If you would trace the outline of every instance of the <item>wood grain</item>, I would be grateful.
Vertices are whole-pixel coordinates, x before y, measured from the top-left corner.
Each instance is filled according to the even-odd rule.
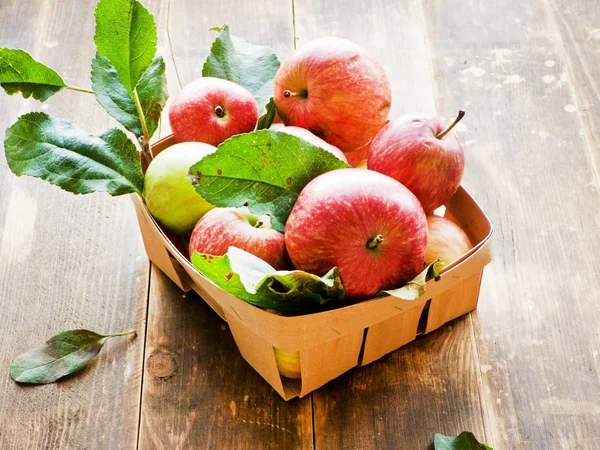
[[[312,424],[310,399],[286,402],[244,361],[237,349],[227,325],[194,293],[185,294],[155,268],[152,272],[152,284],[143,396],[143,406],[139,449],[146,449],[296,449],[312,449]]]
[[[177,448],[212,449],[312,449],[312,410],[310,398],[286,403],[240,356],[227,325],[194,293],[185,295],[157,269],[152,270],[151,285],[139,449],[173,449]],[[291,3],[253,4],[237,0],[204,2],[200,9],[194,1],[171,0],[170,33],[176,67],[183,85],[201,76],[202,67],[216,34],[207,29],[227,23],[233,34],[245,37],[252,42],[273,47],[282,59],[294,47]],[[171,75],[176,73],[169,56],[167,61]],[[168,124],[163,123],[163,132],[168,132]]]
[[[363,368],[354,370],[313,393],[316,448],[325,450],[342,449],[424,449],[429,447],[436,432],[455,434],[467,429],[481,437],[485,436],[480,399],[479,371],[468,318],[463,318]],[[430,61],[425,43],[422,6],[419,1],[327,2],[295,0],[296,26],[299,43],[323,35],[332,34],[351,39],[372,52],[384,66],[391,82],[393,97],[390,118],[412,113],[436,114],[429,66]],[[452,107],[441,111],[451,115],[456,108]]]
[[[0,161],[0,366],[4,375],[0,380],[0,449],[134,449],[137,440],[145,318],[149,267],[138,231],[133,207],[128,197],[114,198],[101,194],[75,196],[37,179],[16,177],[8,170],[3,151]],[[65,2],[61,1],[7,0],[0,3],[0,41],[2,46],[22,48],[60,73],[68,84],[89,89],[90,62],[95,52],[93,37],[95,1]],[[116,338],[108,342],[101,354],[80,373],[53,385],[26,387],[17,385],[8,376],[9,365],[18,354],[40,345],[57,332],[75,328],[87,328],[103,333],[137,330],[138,338]],[[91,95],[64,90],[43,104],[17,96],[9,97],[1,91],[0,128],[3,139],[5,128],[15,122],[18,115],[31,110],[40,110],[73,121],[90,132],[98,132],[113,123]]]
[[[590,131],[576,114],[577,97],[588,91],[581,71],[599,64],[598,53],[572,54],[561,46],[569,40],[569,28],[558,26],[556,20],[568,8],[568,22],[579,38],[592,30],[584,24],[598,19],[597,6],[585,9],[585,20],[575,20],[574,11],[584,7],[585,1],[572,8],[558,7],[552,2],[496,2],[480,4],[427,0],[424,7],[437,103],[441,110],[464,105],[468,114],[459,130],[467,157],[465,184],[482,205],[496,226],[495,259],[484,278],[478,310],[473,317],[482,378],[484,407],[489,421],[490,445],[502,449],[577,449],[598,448],[600,386],[598,358],[600,305],[599,300],[600,283],[594,274],[600,245],[598,177],[589,154],[597,154],[597,148],[588,148]],[[568,48],[580,45],[577,39]]]

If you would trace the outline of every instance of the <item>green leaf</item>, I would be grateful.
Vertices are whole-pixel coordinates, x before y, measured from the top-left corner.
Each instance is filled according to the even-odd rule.
[[[300,138],[286,133],[268,130],[261,130],[235,136],[222,143],[214,153],[205,157],[190,168],[190,179],[198,192],[207,202],[220,207],[239,207],[247,203],[251,211],[257,214],[270,214],[273,228],[283,232],[285,223],[301,191],[307,183],[320,174],[349,166],[327,151],[315,146]]]
[[[168,98],[168,91],[166,75],[166,66],[162,56],[156,56],[140,80],[136,88],[141,105],[144,114],[149,136],[149,139],[153,135],[157,128],[164,107]]]
[[[143,191],[143,179],[139,153],[135,145],[121,130],[114,128],[105,131],[98,135],[90,134],[80,129],[70,121],[54,118],[42,112],[32,112],[19,117],[16,123],[7,129],[4,143],[7,162],[11,170],[18,176],[25,175],[41,178],[67,191],[77,194],[83,194],[100,191],[107,192],[114,196]]]
[[[479,442],[471,432],[466,431],[455,437],[445,436],[441,434],[436,434],[434,440],[434,450],[493,450],[492,448]]]
[[[14,360],[10,368],[10,374],[12,379],[20,383],[39,384],[51,383],[65,376],[73,373],[81,369],[100,352],[107,338],[132,334],[135,332],[120,333],[109,335],[101,335],[92,331],[79,329],[66,331],[58,334],[49,339],[45,346],[23,353]]]
[[[143,136],[143,130],[134,99],[124,86],[116,70],[107,58],[98,53],[92,61],[92,88],[97,100],[106,111],[127,129],[139,138]],[[164,61],[162,57],[157,56],[141,78],[136,88],[145,118],[149,136],[151,138],[158,126],[158,122],[168,96]]]
[[[136,105],[134,99],[124,86],[116,70],[107,58],[97,53],[95,58],[92,61],[92,70],[91,75],[92,89],[97,100],[100,104],[107,112],[127,129],[138,137],[142,136],[143,132]]]
[[[275,310],[287,315],[307,314],[343,306],[344,292],[338,269],[334,267],[325,276],[321,277],[305,272],[297,270],[291,271],[277,271],[267,263],[254,255],[231,246],[225,256],[214,256],[196,253],[191,258],[193,264],[198,270],[222,289],[244,301],[262,308]]]
[[[152,62],[156,51],[157,32],[153,16],[144,8],[140,2],[133,0],[99,0],[95,13],[96,20],[95,41],[98,53],[107,58],[118,73],[125,89],[132,95],[135,87]]]
[[[0,84],[9,95],[21,92],[24,98],[28,98],[32,96],[37,100],[44,101],[66,86],[61,77],[53,70],[41,63],[35,60],[26,52],[22,50],[5,48],[0,48]]]
[[[219,35],[212,44],[211,51],[203,67],[202,77],[216,77],[231,81],[244,87],[255,96],[260,110],[266,105],[273,94],[273,81],[276,73],[281,65],[275,53],[271,48],[264,46],[257,46],[250,43],[245,39],[230,35],[229,26],[225,25],[219,29]]]
[[[441,277],[437,272],[437,268],[443,266],[443,262],[441,260],[437,260],[427,265],[427,267],[412,280],[408,281],[405,285],[399,288],[391,290],[382,291],[382,294],[388,294],[404,300],[415,300],[421,297],[425,293],[426,287],[426,282],[430,279],[434,279],[438,282]]]
[[[272,125],[276,113],[276,109],[273,96],[271,97],[268,103],[265,107],[266,113],[259,117],[257,123],[256,130],[267,129]]]

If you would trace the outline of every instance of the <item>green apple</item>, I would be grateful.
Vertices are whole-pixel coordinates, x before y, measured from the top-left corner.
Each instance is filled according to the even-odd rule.
[[[162,151],[152,160],[145,174],[143,195],[148,209],[154,218],[169,231],[181,235],[188,235],[202,216],[214,207],[202,198],[196,191],[188,178],[189,167],[217,149],[213,146],[205,143],[195,142],[185,142],[176,144]]]
[[[274,348],[277,365],[280,375],[289,378],[296,379],[300,379],[301,377],[300,361],[299,352],[287,352]]]

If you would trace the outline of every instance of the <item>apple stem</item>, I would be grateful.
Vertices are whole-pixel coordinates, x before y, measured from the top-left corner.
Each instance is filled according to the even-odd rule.
[[[463,118],[465,114],[465,110],[459,110],[457,116],[453,122],[443,131],[437,135],[436,136],[437,139],[442,139],[448,132],[452,130],[455,125]]]
[[[262,220],[258,220],[254,226],[256,228],[261,228],[264,224]]]
[[[300,92],[294,92],[289,90],[285,90],[282,95],[286,98],[299,97],[302,99],[307,99],[308,97],[308,91],[304,89],[301,89]]]
[[[376,237],[372,238],[367,241],[366,246],[369,249],[375,249],[378,245],[382,243],[384,239],[382,235],[377,235]]]

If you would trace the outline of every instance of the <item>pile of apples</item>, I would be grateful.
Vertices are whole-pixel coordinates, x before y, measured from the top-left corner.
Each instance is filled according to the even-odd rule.
[[[171,104],[168,117],[177,144],[161,152],[147,168],[144,195],[149,212],[169,231],[189,238],[189,253],[224,255],[230,246],[241,248],[261,258],[277,269],[299,269],[321,276],[337,265],[348,299],[368,299],[382,290],[400,287],[424,269],[424,263],[439,259],[449,264],[472,248],[469,238],[456,224],[432,213],[455,193],[460,184],[464,167],[464,153],[452,128],[462,117],[463,111],[451,125],[436,117],[409,116],[388,120],[391,101],[391,88],[383,68],[376,59],[359,46],[345,39],[327,37],[312,41],[301,48],[282,64],[275,78],[273,96],[278,117],[284,124],[274,124],[271,129],[296,135],[326,150],[354,167],[327,172],[310,181],[301,192],[282,233],[271,227],[269,215],[257,216],[247,208],[214,208],[197,193],[187,178],[189,167],[215,150],[220,143],[234,135],[254,131],[259,115],[259,108],[252,94],[239,85],[218,78],[201,78],[184,87]]]

